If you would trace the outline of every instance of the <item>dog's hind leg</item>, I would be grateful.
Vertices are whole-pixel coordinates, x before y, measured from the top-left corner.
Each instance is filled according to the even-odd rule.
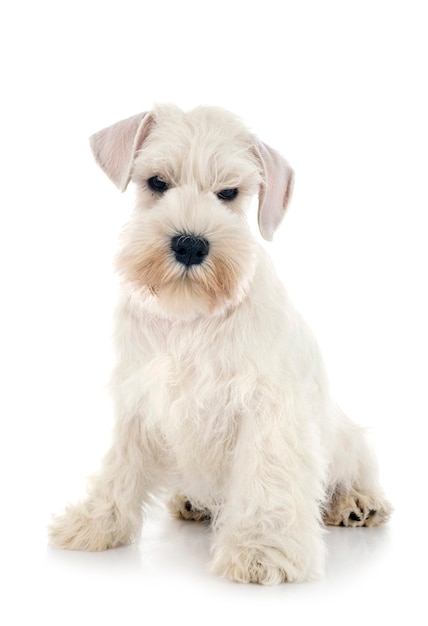
[[[342,526],[375,526],[380,525],[388,521],[391,511],[391,507],[384,499],[378,495],[362,491],[352,490],[348,492],[341,492],[339,487],[333,494],[327,506],[324,516],[325,523],[329,525]]]
[[[334,429],[331,444],[327,500],[324,507],[324,522],[329,525],[344,526],[375,526],[385,523],[391,514],[392,508],[385,498],[379,484],[377,463],[375,455],[367,439],[364,430],[351,422],[338,407],[333,408]]]
[[[176,495],[169,501],[168,506],[170,511],[174,517],[183,520],[188,520],[209,523],[211,520],[211,512],[207,509],[194,506],[187,496]]]

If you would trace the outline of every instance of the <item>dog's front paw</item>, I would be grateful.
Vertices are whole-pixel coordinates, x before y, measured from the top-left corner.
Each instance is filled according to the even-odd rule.
[[[273,554],[274,549],[270,548],[260,549],[250,549],[240,548],[229,554],[217,555],[212,564],[212,571],[220,576],[224,576],[234,581],[244,583],[257,583],[267,585],[273,585],[288,581],[290,576],[289,572],[292,568],[288,562],[284,555]],[[281,564],[277,563],[281,560]]]
[[[216,574],[227,577],[234,581],[244,583],[256,583],[266,585],[274,585],[286,582],[300,582],[317,577],[307,570],[307,563],[299,563],[291,558],[280,548],[269,546],[248,547],[238,546],[230,550],[220,550],[215,553],[211,569]]]
[[[54,517],[49,527],[49,535],[51,543],[56,547],[71,550],[94,551],[101,551],[130,543],[132,536],[128,525],[121,522],[113,507],[99,509],[86,503],[82,503],[75,506],[68,507],[62,515]]]

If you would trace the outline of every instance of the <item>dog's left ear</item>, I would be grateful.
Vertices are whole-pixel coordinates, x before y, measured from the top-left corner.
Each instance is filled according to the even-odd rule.
[[[94,155],[97,162],[103,170],[122,192],[126,190],[131,177],[133,164],[136,153],[140,148],[149,129],[151,118],[150,114],[145,113],[141,113],[126,119],[118,122],[96,133],[90,137],[90,144]]]
[[[261,165],[263,173],[263,181],[260,188],[259,197],[258,222],[260,231],[264,239],[268,241],[272,241],[274,233],[280,224],[283,218],[287,207],[291,198],[294,181],[294,173],[292,169],[285,159],[277,152],[266,144],[255,138],[255,143],[254,148]]]

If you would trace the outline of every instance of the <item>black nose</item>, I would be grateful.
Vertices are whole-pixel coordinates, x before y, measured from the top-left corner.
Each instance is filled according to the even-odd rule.
[[[202,238],[187,234],[174,236],[171,240],[171,249],[174,253],[176,260],[181,263],[187,266],[201,264],[205,259],[209,251],[209,242]]]

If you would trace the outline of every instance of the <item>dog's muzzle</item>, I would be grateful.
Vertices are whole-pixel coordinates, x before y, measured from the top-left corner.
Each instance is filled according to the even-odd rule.
[[[203,263],[209,252],[209,243],[206,239],[189,234],[182,234],[173,237],[171,240],[171,249],[173,252],[176,260],[187,267]]]

